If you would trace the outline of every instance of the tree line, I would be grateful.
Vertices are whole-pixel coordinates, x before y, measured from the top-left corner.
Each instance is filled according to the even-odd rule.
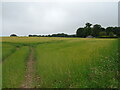
[[[87,23],[86,22],[85,27],[81,28],[81,27],[77,29],[76,35],[78,36],[76,37],[83,37],[84,38],[90,35],[94,37],[120,37],[120,27],[111,27],[103,28],[101,25],[97,24],[93,25],[93,28],[91,23]]]
[[[58,33],[58,34],[46,35],[29,35],[29,37],[76,37],[76,35],[70,35],[63,33]]]
[[[97,38],[115,38],[120,37],[120,27],[109,27],[105,28],[98,24],[92,25],[91,23],[87,23],[86,22],[85,27],[81,27],[76,30],[76,34],[72,35],[64,34],[66,33],[61,33],[49,35],[27,35],[30,37],[78,37],[85,38],[89,36]],[[18,36],[16,34],[12,34],[9,36]]]

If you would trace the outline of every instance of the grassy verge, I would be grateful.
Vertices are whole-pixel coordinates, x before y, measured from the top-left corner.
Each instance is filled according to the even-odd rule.
[[[102,87],[104,88],[109,87],[117,87],[118,83],[116,76],[118,67],[116,66],[117,56],[117,40],[111,39],[112,40],[102,39],[84,39],[86,40],[78,39],[76,40],[72,39],[74,40],[59,43],[47,44],[37,46],[35,51],[36,53],[36,72],[40,78],[40,79],[37,84],[37,87],[46,87],[65,88],[78,88],[76,87],[85,88],[89,88]],[[106,67],[108,68],[110,69],[106,69]]]
[[[26,69],[25,70],[26,66],[26,62],[29,51],[29,47],[28,47],[24,46],[26,47],[21,47],[20,49],[10,56],[3,62],[2,68],[2,72],[3,80],[2,79],[3,86],[1,87],[6,88],[16,88],[20,87],[21,83],[24,81],[24,77]]]

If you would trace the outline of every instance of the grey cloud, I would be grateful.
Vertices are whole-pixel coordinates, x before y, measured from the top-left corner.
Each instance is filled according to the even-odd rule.
[[[75,30],[79,27],[83,27],[86,22],[89,22],[95,24],[97,23],[100,24],[105,27],[110,26],[117,26],[118,24],[118,15],[117,8],[118,10],[117,3],[118,2],[89,2],[91,3],[83,2],[85,3],[81,2],[77,3],[78,2],[69,2],[57,3],[51,2],[53,3],[47,2],[42,3],[44,2],[39,3],[23,2],[4,2],[2,5],[2,13],[3,23],[2,21],[3,27],[3,35],[10,35],[11,33],[15,33],[20,35],[37,34],[50,34],[55,33],[62,32],[66,33],[71,34],[75,33]]]

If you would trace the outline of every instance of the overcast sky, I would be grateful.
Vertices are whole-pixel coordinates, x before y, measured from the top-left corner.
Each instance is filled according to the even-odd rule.
[[[61,33],[61,32],[69,34],[73,34],[75,33],[77,28],[82,27],[83,27],[86,22],[89,22],[93,24],[100,24],[104,27],[113,26],[118,26],[118,3],[116,2],[66,2],[62,1],[64,2],[33,2],[35,3],[29,2],[3,2],[2,5],[2,35],[6,36],[12,34],[12,33],[16,33],[18,35],[40,34],[44,34]]]

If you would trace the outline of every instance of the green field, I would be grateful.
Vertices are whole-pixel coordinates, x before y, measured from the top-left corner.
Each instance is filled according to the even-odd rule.
[[[39,37],[3,37],[1,43],[2,41],[2,87],[5,88],[27,88],[35,88],[33,87],[40,88],[117,88],[119,87],[119,83],[118,78],[120,73],[118,71],[118,39],[107,39],[83,38],[85,39],[79,38],[69,38]]]

